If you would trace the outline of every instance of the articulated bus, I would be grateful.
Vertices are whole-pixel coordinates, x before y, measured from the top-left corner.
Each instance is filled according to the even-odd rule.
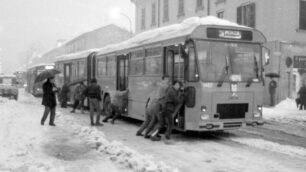
[[[35,83],[35,78],[43,71],[49,69],[53,69],[54,67],[54,63],[50,63],[46,64],[37,64],[29,67],[26,72],[26,91],[30,93],[35,96],[42,96],[43,92],[42,87],[43,82]]]
[[[263,58],[265,38],[263,34],[256,29],[238,25],[228,21],[209,16],[210,17],[187,19],[180,24],[173,25],[160,28],[141,33],[127,41],[114,45],[104,47],[97,51],[91,51],[59,58],[56,63],[56,67],[63,71],[66,78],[72,78],[66,75],[68,71],[75,70],[74,74],[81,73],[77,70],[83,70],[82,74],[89,80],[95,76],[103,90],[104,106],[107,99],[112,101],[117,92],[128,90],[128,98],[125,107],[121,107],[124,116],[144,120],[145,105],[150,94],[159,88],[163,75],[169,75],[172,80],[179,80],[183,82],[186,95],[184,104],[177,114],[173,114],[175,129],[182,131],[211,131],[235,129],[249,125],[262,125],[263,84]],[[83,69],[79,67],[66,67],[80,62]]]

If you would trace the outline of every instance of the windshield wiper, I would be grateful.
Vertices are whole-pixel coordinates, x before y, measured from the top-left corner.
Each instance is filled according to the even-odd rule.
[[[218,82],[217,86],[220,87],[221,87],[225,79],[225,78],[229,73],[230,66],[229,65],[229,60],[228,56],[224,56],[225,58],[225,67],[222,69],[226,71],[222,72],[222,74]]]

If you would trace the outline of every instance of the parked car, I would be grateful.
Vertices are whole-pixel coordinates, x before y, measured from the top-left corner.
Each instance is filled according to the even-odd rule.
[[[16,78],[16,76],[12,75],[0,75],[0,96],[5,97],[7,97],[12,98],[18,100],[18,84]]]

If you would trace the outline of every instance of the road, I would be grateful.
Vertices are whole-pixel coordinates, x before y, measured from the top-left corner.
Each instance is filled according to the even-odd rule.
[[[106,123],[101,127],[91,127],[89,124],[89,113],[82,114],[78,111],[77,113],[70,113],[70,108],[57,108],[56,129],[58,132],[51,134],[53,136],[41,141],[45,144],[39,144],[36,151],[43,155],[46,162],[51,157],[58,159],[60,161],[51,161],[63,166],[62,161],[71,163],[68,167],[66,166],[67,171],[82,167],[87,171],[96,171],[85,164],[90,162],[92,166],[96,167],[98,172],[98,164],[103,162],[110,166],[109,171],[131,171],[129,170],[140,171],[134,168],[123,167],[115,162],[105,161],[111,159],[110,155],[103,153],[96,155],[94,151],[97,147],[91,147],[85,144],[83,138],[76,135],[72,136],[75,130],[72,126],[76,126],[80,128],[85,127],[97,129],[98,132],[104,133],[106,140],[120,142],[125,146],[141,155],[149,156],[155,162],[162,162],[174,169],[184,172],[186,171],[199,172],[207,171],[216,172],[231,172],[252,171],[270,172],[274,171],[281,172],[301,172],[306,170],[306,145],[305,122],[296,123],[284,123],[273,120],[268,120],[264,126],[242,128],[238,130],[226,131],[222,133],[194,133],[190,134],[175,132],[170,141],[162,139],[162,141],[156,142],[136,136],[135,134],[141,122],[127,119],[121,119],[115,122],[115,124]],[[39,120],[42,113],[42,108],[39,104],[40,100],[38,99],[29,103],[28,99],[32,99],[31,95],[25,93],[20,95],[20,100],[16,102],[16,106],[24,107],[23,111],[28,111],[37,113],[31,123],[40,127]],[[9,130],[13,131],[10,124],[19,119],[12,116],[4,126],[1,126],[1,131],[6,130],[6,135],[2,134],[2,138],[8,137],[14,141],[5,140],[8,143],[15,143],[12,134],[9,134]],[[23,132],[15,131],[16,136]],[[88,162],[83,159],[91,159]],[[31,149],[25,149],[29,152]],[[12,157],[8,158],[13,161]]]

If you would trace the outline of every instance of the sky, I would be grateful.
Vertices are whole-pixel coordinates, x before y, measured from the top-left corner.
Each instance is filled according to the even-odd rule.
[[[112,8],[119,8],[121,12],[125,14],[131,18],[133,27],[134,29],[135,21],[135,8],[133,3],[129,0],[0,0],[0,58],[2,58],[2,72],[7,73],[11,73],[19,69],[25,62],[30,53],[34,48],[40,52],[45,52],[56,46],[56,40],[62,39],[69,40],[85,32],[90,31],[108,24],[116,24],[121,27],[125,28],[129,31],[130,25],[128,19],[122,16],[118,16],[115,18],[109,14]]]

